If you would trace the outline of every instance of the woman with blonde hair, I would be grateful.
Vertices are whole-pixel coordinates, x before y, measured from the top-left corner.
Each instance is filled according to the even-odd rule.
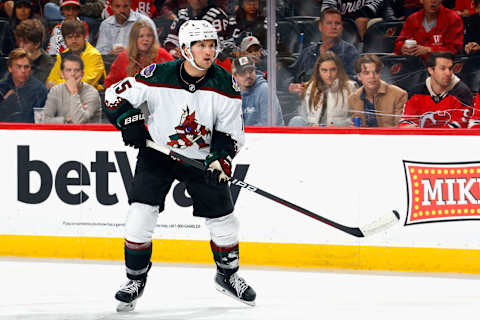
[[[143,21],[137,21],[132,27],[129,38],[128,48],[120,53],[113,63],[111,67],[110,71],[105,80],[105,84],[107,88],[128,76],[133,76],[139,72],[145,67],[151,64],[173,60],[173,57],[163,48],[159,45],[154,35],[155,31],[148,22],[141,20]]]
[[[350,126],[350,115],[348,107],[348,96],[353,93],[356,88],[355,82],[349,79],[339,58],[330,50],[320,54],[314,65],[313,73],[309,81],[305,84],[305,89],[302,95],[302,101],[299,110],[299,115],[292,118],[289,123],[290,126]]]

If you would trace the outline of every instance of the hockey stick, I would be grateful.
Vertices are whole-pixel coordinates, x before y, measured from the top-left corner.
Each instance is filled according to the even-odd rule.
[[[228,181],[232,184],[253,192],[290,208],[294,210],[333,227],[356,237],[365,237],[383,231],[397,222],[400,218],[398,212],[394,210],[388,213],[376,220],[362,227],[349,227],[333,221],[312,212],[260,189],[241,180],[230,177]],[[177,159],[200,170],[205,171],[206,169],[205,165],[202,163],[182,155],[164,146],[158,144],[150,140],[147,139],[146,146]]]

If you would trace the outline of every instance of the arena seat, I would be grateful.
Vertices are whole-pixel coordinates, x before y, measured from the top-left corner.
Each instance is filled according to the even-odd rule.
[[[0,57],[0,80],[5,80],[8,74],[8,69],[7,65],[8,59],[7,57]]]
[[[472,92],[476,93],[480,92],[480,54],[470,56],[458,56],[455,61],[454,66],[454,71],[457,76],[464,82],[469,86]]]
[[[368,53],[392,53],[394,50],[394,42],[400,33],[402,29],[404,21],[381,21],[370,26],[366,31],[364,38],[364,43],[363,52]]]
[[[107,75],[110,71],[111,66],[116,58],[118,56],[114,54],[104,54],[106,55],[102,55],[102,59],[104,63],[105,67],[105,71]]]
[[[172,22],[173,21],[168,19],[162,18],[155,18],[153,19],[152,19],[155,24],[156,27],[159,40],[159,43],[163,45],[164,40],[165,40],[170,32],[170,27]]]
[[[15,38],[13,33],[10,27],[8,20],[2,19],[0,19],[0,56],[8,56],[8,55],[12,49],[13,50],[16,46]]]
[[[381,79],[391,84],[393,84],[405,90],[410,94],[417,88],[423,84],[427,76],[427,71],[422,59],[418,57],[412,56],[388,55],[379,56],[384,64],[381,74]]]
[[[361,38],[356,24],[353,20],[344,18],[343,21],[343,30],[342,39],[354,45],[358,48],[359,48],[361,42]]]
[[[300,31],[298,27],[294,22],[287,20],[282,20],[277,22],[276,32],[276,36],[278,56],[289,56],[298,55],[300,46],[299,42],[300,36]]]

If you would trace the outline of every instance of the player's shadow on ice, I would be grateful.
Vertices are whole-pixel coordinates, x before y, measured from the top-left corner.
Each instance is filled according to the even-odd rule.
[[[148,320],[152,319],[159,320],[184,320],[207,319],[231,319],[229,315],[236,315],[238,318],[241,314],[238,312],[252,310],[252,308],[246,305],[244,306],[229,307],[225,306],[219,307],[208,307],[186,308],[177,308],[159,307],[158,310],[142,310],[141,306],[137,305],[137,309],[132,312],[124,313],[113,313],[104,317],[96,319],[94,320],[120,320],[127,319],[131,320],[135,319]]]

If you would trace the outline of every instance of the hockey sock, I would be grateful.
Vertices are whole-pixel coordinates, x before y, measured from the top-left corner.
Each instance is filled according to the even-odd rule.
[[[233,274],[238,271],[239,267],[239,248],[238,243],[234,245],[227,247],[220,247],[216,245],[213,241],[210,241],[211,248],[215,262],[217,266],[217,270],[225,276],[229,276]]]
[[[151,266],[151,262],[150,261],[152,253],[152,242],[144,243],[137,243],[125,240],[125,263],[126,267],[127,277],[132,280],[138,280],[145,279],[149,270]]]

